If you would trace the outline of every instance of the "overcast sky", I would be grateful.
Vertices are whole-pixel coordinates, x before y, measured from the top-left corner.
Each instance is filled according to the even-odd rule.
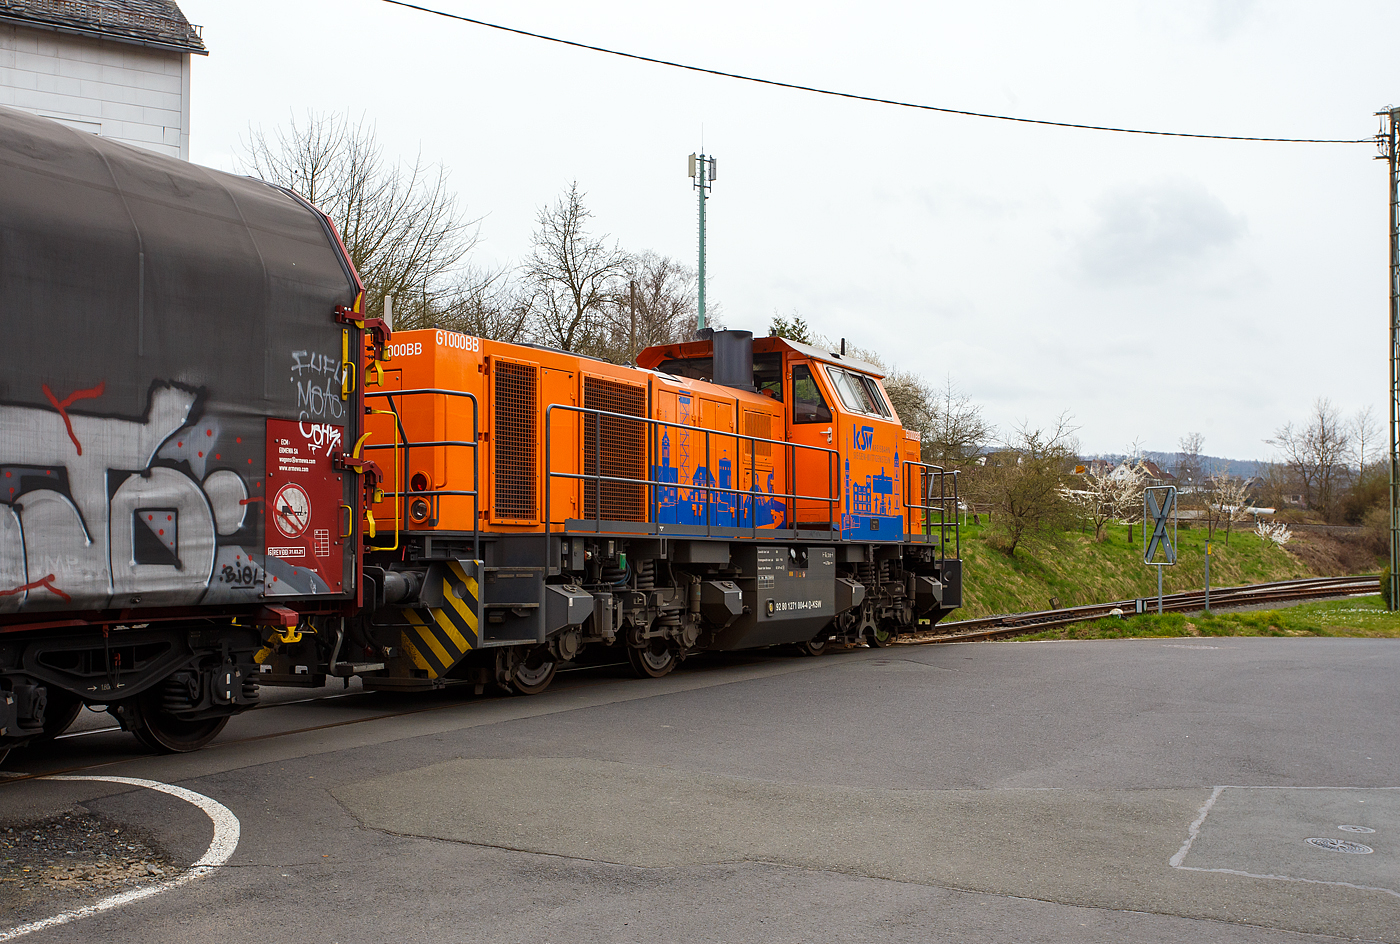
[[[720,161],[708,208],[708,291],[729,326],[765,334],[774,314],[800,314],[816,331],[878,351],[888,362],[940,382],[948,376],[1002,429],[1072,413],[1085,452],[1122,452],[1137,438],[1147,450],[1174,451],[1185,433],[1202,432],[1208,454],[1267,459],[1266,437],[1324,395],[1349,413],[1370,404],[1383,421],[1387,379],[1386,172],[1372,145],[1311,145],[1200,141],[1048,128],[847,101],[633,62],[435,17],[374,0],[178,0],[211,52],[193,65],[192,160],[230,170],[251,125],[269,131],[310,109],[366,117],[390,153],[444,162],[469,214],[482,217],[479,262],[510,263],[525,255],[536,212],[576,179],[599,231],[631,250],[650,249],[694,263],[697,210],[684,159],[702,145]],[[1376,133],[1374,112],[1400,99],[1400,3],[1195,0],[1175,2],[661,3],[419,0],[424,5],[527,30],[711,68],[910,102],[1063,121],[1231,135],[1362,138]]]

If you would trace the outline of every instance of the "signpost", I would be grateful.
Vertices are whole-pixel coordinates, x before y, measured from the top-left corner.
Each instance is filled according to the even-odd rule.
[[[1210,589],[1210,561],[1211,549],[1210,542],[1208,539],[1205,543],[1204,572],[1205,584],[1205,612],[1208,616],[1210,612],[1210,603],[1209,599]]]
[[[1158,615],[1163,611],[1162,567],[1175,565],[1177,557],[1177,533],[1176,502],[1177,494],[1175,486],[1155,486],[1144,489],[1144,563],[1158,568]]]

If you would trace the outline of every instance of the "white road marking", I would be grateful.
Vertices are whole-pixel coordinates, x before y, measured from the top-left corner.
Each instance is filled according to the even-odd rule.
[[[1169,865],[1174,868],[1182,868],[1182,863],[1191,846],[1198,834],[1213,805],[1227,787],[1217,786],[1200,810],[1197,819],[1188,826],[1188,836],[1181,848],[1169,861]]]
[[[204,795],[176,786],[146,779],[91,775],[83,775],[46,777],[42,779],[62,781],[99,781],[143,787],[167,794],[192,804],[207,814],[214,825],[214,836],[204,855],[189,868],[173,879],[114,895],[94,903],[50,917],[0,931],[0,944],[33,932],[65,924],[160,894],[212,873],[227,862],[237,847],[240,835],[240,821],[227,807]]]
[[[1184,871],[1227,874],[1253,878],[1345,887],[1361,890],[1382,892],[1400,899],[1400,893],[1390,888],[1364,885],[1341,881],[1329,881],[1282,875],[1256,873],[1226,868],[1202,868],[1186,866],[1182,863],[1216,801],[1229,786],[1215,786],[1211,795],[1200,810],[1197,819],[1188,826],[1188,837],[1180,849],[1168,862],[1172,868]],[[1342,789],[1367,789],[1390,790],[1399,788],[1340,788],[1318,787],[1239,787],[1235,789],[1319,790]]]

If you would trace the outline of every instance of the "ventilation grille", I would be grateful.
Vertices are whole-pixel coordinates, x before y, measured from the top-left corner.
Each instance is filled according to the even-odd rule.
[[[494,486],[493,515],[496,520],[534,521],[536,517],[537,380],[536,367],[497,360],[494,364],[494,394],[493,398]]]
[[[744,435],[765,439],[772,439],[772,418],[770,414],[745,410],[744,415]],[[759,459],[767,459],[771,461],[772,449],[772,443],[766,442],[749,443]]]
[[[582,417],[585,429],[582,474],[645,479],[647,470],[646,424],[613,417],[599,417],[585,413]],[[646,521],[645,485],[604,481],[580,479],[584,492],[584,517],[613,521]],[[584,408],[591,409],[642,417],[646,416],[646,392],[643,388],[595,377],[584,376]]]

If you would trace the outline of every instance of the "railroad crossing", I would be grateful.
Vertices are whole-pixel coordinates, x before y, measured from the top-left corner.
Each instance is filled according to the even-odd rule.
[[[1271,941],[1397,940],[1400,920],[1396,838],[1400,768],[1392,743],[1400,653],[1389,640],[1218,638],[852,649],[815,659],[753,653],[708,656],[659,681],[622,678],[619,665],[578,671],[535,699],[386,696],[333,690],[241,715],[204,752],[163,758],[142,753],[130,735],[104,730],[12,756],[11,769],[140,778],[189,790],[223,806],[240,822],[238,843],[225,864],[176,888],[24,939],[43,943],[101,933],[104,941],[324,940],[635,941],[676,940],[869,941],[874,927],[882,940]],[[163,848],[182,869],[206,855],[217,834],[209,816],[177,797],[119,782],[14,779],[0,785],[7,817],[71,810],[93,812]],[[13,922],[40,920],[83,904],[69,893],[14,892],[2,885]],[[371,908],[388,873],[407,908]]]

